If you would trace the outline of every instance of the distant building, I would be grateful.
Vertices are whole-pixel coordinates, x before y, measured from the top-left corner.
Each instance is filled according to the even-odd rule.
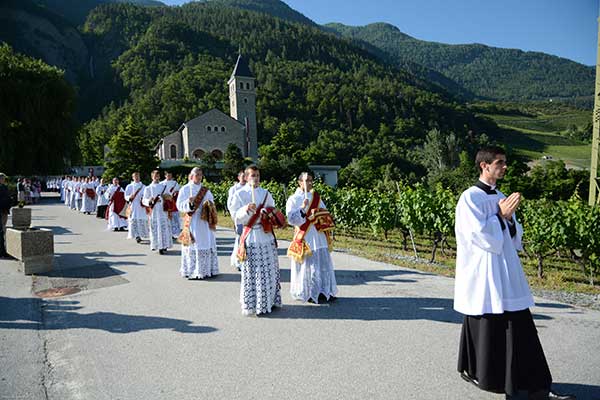
[[[228,145],[232,143],[238,146],[244,156],[257,160],[258,156],[258,149],[256,114],[256,82],[247,62],[240,53],[229,81],[230,112],[229,116],[217,109],[213,109],[189,121],[182,123],[178,130],[163,138],[155,148],[158,158],[166,164],[173,164],[184,159],[200,159],[207,153],[211,153],[218,161],[223,159],[223,155]]]
[[[309,169],[313,172],[316,178],[320,178],[324,183],[332,187],[336,187],[338,182],[338,172],[341,166],[337,165],[308,165]]]

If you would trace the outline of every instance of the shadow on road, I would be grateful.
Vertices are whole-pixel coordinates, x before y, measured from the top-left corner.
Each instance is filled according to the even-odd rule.
[[[364,297],[362,298],[339,298],[332,304],[323,304],[318,306],[300,303],[290,304],[284,304],[282,309],[269,314],[263,318],[286,319],[331,319],[372,321],[389,320],[427,320],[458,324],[462,323],[463,315],[453,311],[453,299],[437,298],[393,297]]]
[[[554,382],[552,386],[557,392],[562,393],[567,393],[572,394],[576,396],[578,400],[600,400],[600,386],[594,385],[590,385],[570,383],[558,383]]]
[[[334,303],[324,303],[319,305],[305,304],[300,303],[284,304],[282,309],[266,316],[266,318],[285,319],[332,319],[372,321],[385,320],[427,320],[457,324],[461,324],[463,320],[463,315],[453,310],[453,299],[440,298],[390,297],[359,297],[355,298],[338,298]],[[548,316],[536,314],[533,319],[549,320],[553,318]]]
[[[110,312],[96,312],[88,314],[81,314],[75,311],[81,308],[78,301],[58,300],[44,302],[40,299],[32,298],[18,298],[0,297],[0,329],[62,330],[67,329],[93,329],[106,331],[112,333],[128,333],[149,330],[165,329],[183,333],[205,333],[216,332],[216,328],[205,326],[192,325],[191,321],[161,317],[119,314]],[[32,312],[32,308],[43,309],[43,319],[41,312]]]
[[[366,271],[350,270],[335,270],[336,281],[338,286],[350,286],[376,283],[382,286],[390,285],[395,285],[401,283],[417,283],[416,279],[400,278],[403,275],[427,275],[427,274],[410,271],[392,270],[370,270]],[[226,272],[219,275],[212,280],[228,282],[240,282],[240,274]],[[281,282],[290,283],[290,270],[286,268],[281,268]],[[228,269],[233,270],[233,267],[227,266]]]
[[[82,235],[78,233],[74,233],[69,229],[64,227],[58,226],[42,226],[32,225],[36,228],[41,228],[48,229],[52,231],[54,235],[72,235],[79,236]]]

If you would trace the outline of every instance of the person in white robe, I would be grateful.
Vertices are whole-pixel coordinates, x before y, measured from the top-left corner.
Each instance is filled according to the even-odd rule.
[[[190,182],[181,188],[177,200],[177,207],[180,212],[186,213],[182,232],[180,236],[181,248],[181,263],[180,274],[189,279],[202,279],[219,274],[218,255],[214,230],[216,222],[211,220],[210,209],[214,212],[213,218],[217,218],[214,206],[214,199],[212,193],[202,185],[203,174],[201,168],[193,168],[189,176]],[[202,213],[208,208],[208,214]]]
[[[243,227],[243,225],[236,225],[235,222],[234,211],[232,207],[235,197],[235,193],[246,184],[245,178],[245,174],[244,169],[238,172],[237,179],[239,180],[229,189],[228,193],[227,204],[227,208],[234,223],[234,228],[236,235],[232,252],[230,258],[230,265],[235,268],[239,271],[241,271],[241,264],[238,259],[237,253],[239,246],[239,242]]]
[[[82,205],[80,211],[83,213],[90,215],[94,212],[96,207],[96,197],[95,188],[93,182],[89,179],[87,177],[81,187],[82,197]]]
[[[167,208],[167,213],[173,238],[177,238],[181,231],[181,219],[178,211],[176,207],[176,201],[181,187],[177,181],[173,177],[172,173],[166,171],[165,175],[165,179],[161,183],[166,186],[166,191],[167,199],[166,203],[165,208]]]
[[[65,197],[67,178],[69,177],[63,177],[59,184],[61,202],[65,202],[65,201],[66,195]]]
[[[64,188],[65,193],[64,195],[65,197],[64,202],[66,206],[70,208],[71,200],[71,194],[72,190],[71,187],[72,177],[67,177],[67,179],[64,185],[65,189]]]
[[[472,383],[481,389],[496,393],[505,393],[508,398],[520,396],[519,392],[526,391],[530,399],[571,399],[575,397],[559,395],[551,391],[552,378],[529,307],[535,305],[517,251],[522,249],[522,228],[515,215],[521,198],[520,193],[513,193],[507,197],[496,188],[497,181],[503,178],[507,170],[506,155],[502,148],[492,146],[481,149],[477,154],[476,164],[480,172],[479,182],[462,193],[457,205],[455,230],[457,246],[454,309],[464,315],[459,351],[458,371],[463,379]]]
[[[282,303],[281,296],[280,273],[276,241],[273,234],[265,231],[262,222],[262,209],[275,206],[272,196],[268,191],[260,186],[260,172],[256,166],[249,166],[245,171],[246,185],[238,190],[235,194],[232,209],[235,219],[235,223],[244,226],[238,251],[238,255],[242,264],[241,276],[240,299],[243,314],[248,315],[270,313],[274,307],[281,307]]]
[[[326,301],[335,300],[338,292],[336,282],[333,262],[330,254],[331,248],[330,231],[333,227],[333,222],[319,194],[313,191],[313,178],[309,173],[303,172],[298,179],[299,187],[293,195],[288,198],[286,205],[286,213],[289,224],[295,226],[295,235],[287,254],[291,257],[290,278],[290,292],[293,299],[318,303],[320,298]],[[329,223],[325,226],[319,223],[320,219],[313,218],[318,216]]]
[[[71,209],[78,211],[80,210],[81,206],[81,193],[82,177],[78,177],[74,182],[73,186],[73,192],[71,205]]]
[[[166,185],[160,182],[160,173],[157,169],[151,173],[152,183],[145,187],[142,201],[145,206],[151,208],[149,232],[150,234],[150,246],[152,251],[158,250],[161,255],[166,254],[167,250],[173,246],[172,235],[167,213],[163,207],[163,197],[166,192]]]
[[[104,179],[100,179],[99,185],[95,188],[96,196],[96,210],[97,208],[96,217],[99,218],[105,218],[106,212],[107,207],[109,202],[105,195],[108,189],[108,185],[105,184]]]
[[[104,195],[105,198],[108,202],[108,222],[107,229],[115,231],[124,231],[128,224],[127,218],[124,214],[124,210],[126,206],[125,202],[124,191],[120,186],[120,182],[118,178],[113,178],[112,184],[110,184]]]
[[[140,180],[140,176],[139,172],[134,172],[132,175],[133,182],[128,185],[125,190],[125,199],[128,203],[129,210],[128,223],[128,239],[135,239],[139,244],[144,239],[149,237],[149,228],[148,215],[145,208],[142,203],[143,193],[145,186]]]

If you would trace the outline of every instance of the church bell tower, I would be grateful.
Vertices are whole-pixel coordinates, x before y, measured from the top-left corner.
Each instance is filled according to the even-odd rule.
[[[246,59],[240,54],[237,59],[236,65],[228,82],[229,87],[230,107],[230,116],[244,125],[244,136],[245,148],[241,150],[245,157],[249,157],[256,161],[258,157],[258,153],[256,111],[256,82]]]

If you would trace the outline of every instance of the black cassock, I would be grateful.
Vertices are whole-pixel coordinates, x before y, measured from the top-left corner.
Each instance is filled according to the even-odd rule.
[[[521,311],[507,312],[500,314],[486,314],[479,316],[465,316],[461,333],[458,364],[458,372],[465,373],[476,380],[479,388],[488,391],[516,396],[520,390],[531,392],[550,389],[552,381],[551,375],[537,332],[530,310],[526,309]]]

